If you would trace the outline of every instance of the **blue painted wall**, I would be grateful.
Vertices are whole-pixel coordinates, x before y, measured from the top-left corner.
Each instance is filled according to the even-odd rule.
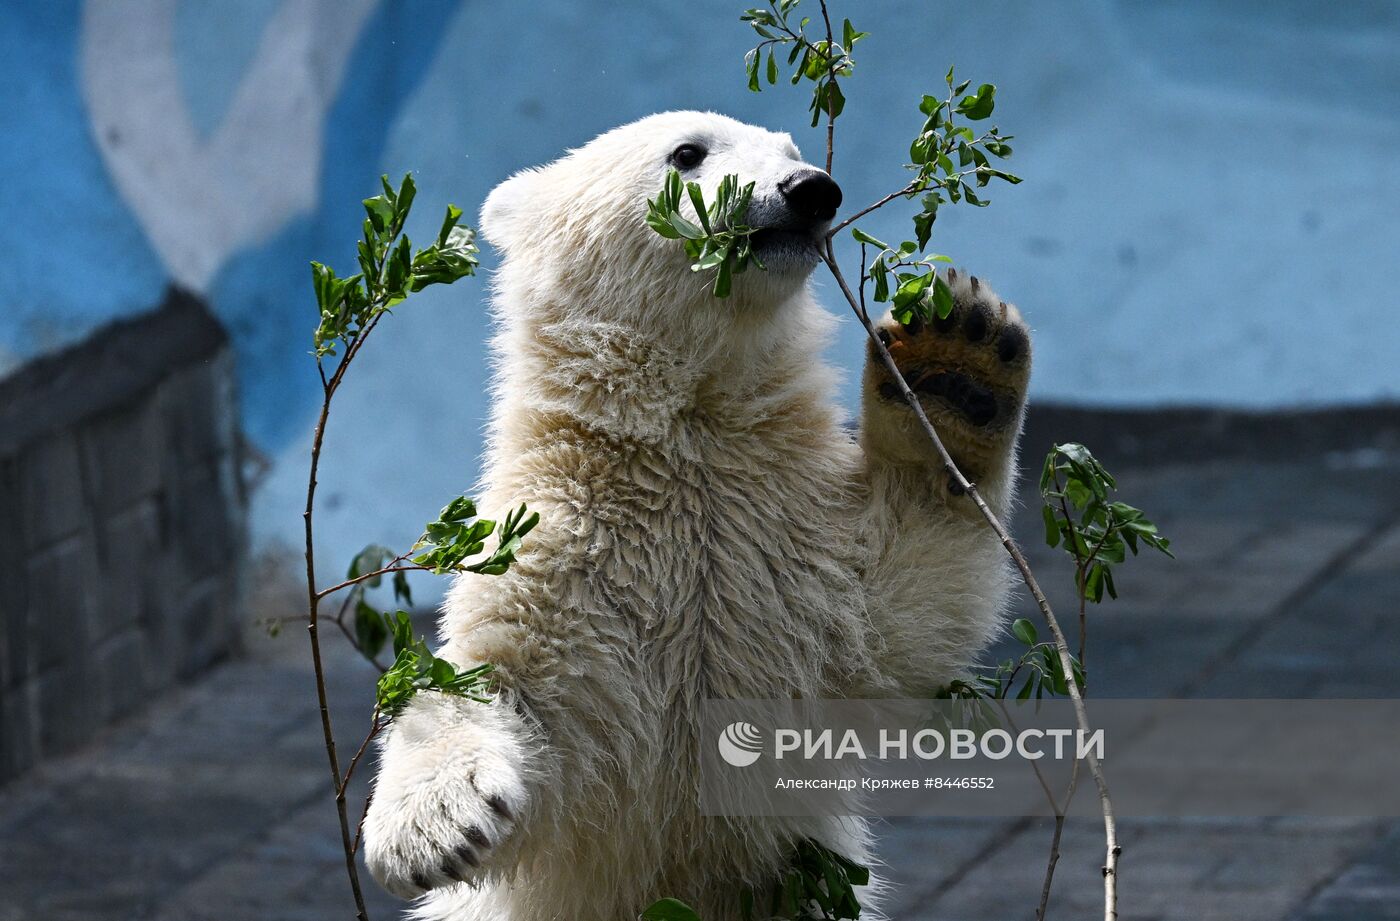
[[[804,97],[781,86],[756,96],[744,89],[740,57],[749,45],[737,3],[545,0],[523,5],[451,0],[49,0],[0,0],[0,98],[7,100],[0,164],[9,181],[0,246],[0,368],[74,339],[104,319],[151,306],[171,278],[202,290],[231,329],[239,346],[247,430],[275,462],[255,512],[263,538],[295,534],[298,484],[314,400],[306,261],[350,264],[361,196],[373,193],[378,173],[417,173],[423,234],[450,198],[472,213],[495,182],[617,124],[663,108],[710,108],[791,132],[814,157],[822,139],[806,126]],[[1393,320],[1400,259],[1400,6],[1380,0],[1257,3],[987,2],[956,16],[946,4],[848,3],[859,27],[871,31],[838,133],[836,173],[854,204],[897,187],[919,87],[935,86],[953,60],[965,76],[1000,84],[997,123],[1018,136],[1013,167],[1027,182],[997,191],[990,210],[947,213],[935,243],[1019,303],[1037,330],[1036,397],[1101,404],[1199,403],[1268,407],[1395,398],[1400,392],[1400,325]],[[401,311],[361,368],[332,434],[325,494],[334,556],[369,539],[405,541],[447,493],[470,487],[483,420],[483,284],[470,280]],[[852,370],[860,359],[858,332],[848,323],[827,357]],[[905,218],[889,212],[867,225],[879,235],[904,236]]]

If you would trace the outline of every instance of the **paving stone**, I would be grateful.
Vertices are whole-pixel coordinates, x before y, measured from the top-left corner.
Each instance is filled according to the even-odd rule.
[[[290,630],[275,640],[253,637],[247,658],[209,668],[193,687],[165,693],[143,715],[105,730],[80,753],[45,766],[0,793],[0,921],[101,918],[105,921],[317,921],[347,917],[348,900],[302,631]],[[1122,599],[1091,610],[1090,685],[1094,697],[1166,696],[1183,687],[1200,696],[1321,696],[1400,697],[1400,674],[1392,664],[1400,639],[1394,599],[1400,598],[1400,524],[1385,531],[1386,515],[1400,523],[1400,489],[1381,472],[1340,468],[1321,480],[1309,466],[1238,461],[1118,471],[1125,499],[1152,512],[1177,543],[1178,559],[1130,559],[1121,570]],[[1120,903],[1124,921],[1365,921],[1400,917],[1400,822],[1362,819],[1126,819],[1119,828],[1125,848]],[[1052,823],[1046,819],[899,819],[877,824],[879,851],[893,888],[888,907],[896,918],[968,921],[1032,917],[1044,872]],[[1101,911],[1102,828],[1097,820],[1068,822],[1049,917],[1058,921],[1098,916]],[[343,747],[368,713],[373,672],[329,637],[330,692]],[[1067,558],[1041,545],[1035,505],[1028,501],[1014,523],[1053,600],[1069,621],[1075,608]],[[366,894],[375,918],[400,917],[404,907],[365,878]],[[352,816],[371,772],[362,770],[352,791]],[[1376,540],[1349,555],[1342,553],[1368,533]]]

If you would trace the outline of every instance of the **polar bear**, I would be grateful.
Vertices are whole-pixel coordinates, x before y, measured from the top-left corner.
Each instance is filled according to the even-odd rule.
[[[868,863],[872,848],[863,822],[820,818],[705,818],[698,801],[699,711],[706,698],[923,696],[964,669],[997,632],[1010,585],[1003,549],[966,497],[954,493],[909,409],[874,356],[867,355],[859,432],[853,436],[833,398],[834,373],[817,358],[833,319],[815,303],[807,281],[842,194],[828,174],[804,162],[790,138],[711,113],[675,111],[615,129],[549,165],[514,175],[491,193],[480,216],[483,233],[504,257],[493,278],[495,382],[481,507],[502,510],[524,501],[542,517],[517,565],[501,577],[461,576],[444,605],[441,655],[463,665],[493,662],[498,685],[490,705],[433,693],[418,696],[389,729],[364,831],[368,869],[393,894],[421,899],[419,917],[447,921],[629,920],[658,897],[681,898],[709,921],[737,919],[740,887],[771,884],[803,837]],[[1029,336],[1017,312],[974,277],[949,271],[957,307],[948,319],[928,326],[884,321],[879,332],[955,458],[998,514],[1009,508],[1030,356]],[[673,166],[712,195],[726,173],[756,184],[748,217],[765,269],[737,275],[731,297],[717,300],[678,246],[645,226],[646,205]]]

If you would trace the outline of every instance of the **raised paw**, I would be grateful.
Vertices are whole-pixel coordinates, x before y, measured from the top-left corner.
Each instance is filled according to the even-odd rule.
[[[946,278],[954,296],[954,308],[948,316],[925,324],[916,318],[905,326],[888,317],[878,325],[878,335],[963,474],[973,481],[1003,476],[1019,430],[1031,364],[1031,337],[1016,308],[999,299],[989,286],[975,277],[949,269]],[[936,459],[926,436],[872,343],[868,353],[864,383],[864,437],[868,450],[898,463],[934,463]]]
[[[386,890],[402,898],[414,898],[432,889],[463,883],[477,884],[507,863],[528,804],[522,766],[527,759],[520,745],[487,721],[493,717],[492,709],[475,703],[478,719],[487,724],[450,723],[444,716],[454,702],[424,697],[397,720],[385,745],[382,764],[364,827],[365,859],[370,872]]]
[[[521,804],[513,802],[505,792],[479,786],[476,778],[464,778],[463,782],[447,784],[436,783],[406,795],[395,795],[387,791],[381,799],[378,790],[365,824],[366,864],[377,881],[392,894],[406,899],[420,896],[429,890],[459,883],[477,884],[494,865],[497,849],[511,838]]]

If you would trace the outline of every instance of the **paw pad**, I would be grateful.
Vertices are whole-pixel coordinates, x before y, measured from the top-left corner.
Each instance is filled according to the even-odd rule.
[[[887,318],[876,333],[960,465],[969,463],[968,475],[986,467],[1015,433],[1029,376],[1031,349],[1030,335],[1015,307],[1002,302],[982,280],[950,270],[946,277],[955,299],[949,315],[922,323],[916,318],[903,325]],[[867,384],[876,405],[899,406],[905,402],[901,392],[873,353],[867,367]],[[899,454],[924,456],[927,450],[919,431],[897,422],[911,444]]]

